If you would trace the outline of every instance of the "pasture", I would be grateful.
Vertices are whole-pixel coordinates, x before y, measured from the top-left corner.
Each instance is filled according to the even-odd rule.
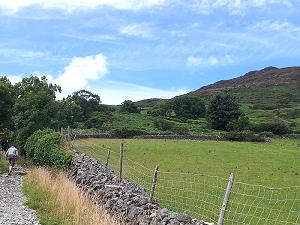
[[[124,171],[125,177],[132,180],[141,185],[149,192],[154,166],[159,164],[158,182],[156,192],[156,196],[162,205],[171,209],[184,212],[201,219],[211,222],[216,222],[225,192],[229,175],[232,171],[235,175],[235,180],[227,214],[225,224],[279,224],[286,223],[297,224],[300,220],[300,140],[290,140],[278,139],[269,144],[261,143],[204,141],[150,140],[128,139],[123,140],[117,139],[82,139],[75,142],[78,148],[85,154],[96,157],[104,164],[107,153],[107,147],[111,148],[110,168],[118,172],[119,148],[120,143],[124,141],[125,156]]]

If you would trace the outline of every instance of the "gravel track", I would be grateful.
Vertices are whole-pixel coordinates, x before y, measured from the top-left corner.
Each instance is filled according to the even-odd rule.
[[[0,175],[0,225],[40,225],[34,210],[28,208],[25,205],[26,198],[22,192],[22,188],[23,178],[20,174],[25,174],[24,169],[20,167],[16,167],[14,171],[11,176],[4,175]]]

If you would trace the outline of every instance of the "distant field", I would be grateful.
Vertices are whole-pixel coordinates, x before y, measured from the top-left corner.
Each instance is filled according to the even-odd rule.
[[[299,187],[288,189],[271,189],[260,186],[247,185],[242,183],[261,185],[272,187],[285,187],[300,186],[300,140],[273,140],[272,144],[254,143],[230,142],[197,141],[152,140],[143,140],[125,139],[125,176],[143,186],[149,191],[154,166],[158,164],[160,169],[156,196],[160,200],[161,204],[175,210],[184,211],[201,219],[216,222],[220,205],[221,205],[230,172],[234,172],[236,177],[230,208],[230,212],[227,216],[228,220],[227,224],[238,224],[242,221],[248,224],[282,224],[284,220],[300,222],[300,192]],[[114,139],[85,139],[76,141],[76,144],[83,153],[96,157],[104,164],[107,151],[105,147],[111,147],[112,151],[110,168],[118,172],[118,158],[119,146],[122,140]],[[293,209],[293,213],[285,211],[287,209]]]

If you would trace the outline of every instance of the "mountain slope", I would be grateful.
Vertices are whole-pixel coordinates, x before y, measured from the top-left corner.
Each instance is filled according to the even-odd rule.
[[[252,104],[260,104],[266,107],[278,105],[285,105],[293,103],[300,103],[300,67],[290,67],[281,69],[274,67],[268,67],[259,71],[253,71],[245,74],[245,75],[232,79],[223,81],[219,81],[213,84],[201,88],[193,92],[189,93],[189,95],[193,95],[200,96],[208,100],[212,98],[217,93],[227,91],[235,95],[241,103]]]

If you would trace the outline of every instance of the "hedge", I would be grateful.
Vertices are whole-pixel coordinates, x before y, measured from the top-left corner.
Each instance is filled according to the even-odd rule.
[[[44,130],[38,130],[28,138],[24,147],[27,157],[32,160],[35,165],[44,166],[52,166],[56,168],[62,169],[66,169],[69,167],[72,157],[72,153],[62,148],[61,145],[63,139],[62,135],[58,133],[48,129]]]

